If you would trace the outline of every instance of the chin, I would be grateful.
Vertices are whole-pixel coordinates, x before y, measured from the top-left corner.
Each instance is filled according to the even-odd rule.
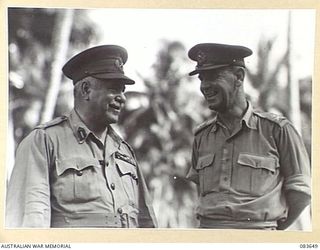
[[[118,116],[117,118],[113,117],[108,117],[107,120],[107,124],[113,124],[118,122]]]
[[[224,112],[227,110],[224,106],[218,105],[220,106],[210,105],[209,104],[209,109],[214,111],[217,112],[223,113]]]
[[[208,105],[209,109],[210,109],[214,111],[217,111],[221,108],[220,105],[210,104]]]

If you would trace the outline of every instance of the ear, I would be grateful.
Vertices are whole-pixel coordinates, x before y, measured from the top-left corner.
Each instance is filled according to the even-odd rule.
[[[89,100],[90,98],[91,87],[90,83],[91,85],[90,81],[86,80],[85,79],[82,83],[81,81],[81,95],[85,100]]]
[[[238,86],[242,85],[244,79],[245,73],[244,69],[239,67],[239,68],[236,69],[234,73],[234,74],[236,78],[236,86]]]

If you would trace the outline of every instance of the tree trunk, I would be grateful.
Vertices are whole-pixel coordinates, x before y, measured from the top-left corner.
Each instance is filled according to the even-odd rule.
[[[291,45],[292,47],[291,32],[292,34],[291,25],[292,18],[291,16],[291,12],[289,12],[288,21],[288,35],[287,46],[288,52],[287,50],[288,55],[287,66],[287,75],[289,98],[289,117],[292,122],[299,133],[301,133],[301,117],[300,102],[299,81],[295,75],[296,70],[293,59]],[[311,230],[311,206],[308,206],[301,214],[297,219],[287,230]]]
[[[61,69],[65,60],[69,42],[70,35],[72,27],[73,17],[73,10],[68,9],[62,11],[58,13],[56,17],[55,26],[53,30],[53,53],[53,58],[51,66],[51,73],[49,85],[46,97],[44,103],[44,107],[41,116],[41,123],[47,122],[52,119],[54,112],[60,88],[61,78]]]

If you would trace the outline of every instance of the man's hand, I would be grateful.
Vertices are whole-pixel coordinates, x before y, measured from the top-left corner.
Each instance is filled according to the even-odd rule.
[[[288,213],[288,217],[287,220],[283,221],[278,221],[278,230],[284,230],[290,226],[298,217],[300,215],[304,208],[310,204],[311,197],[308,195],[304,193],[292,190],[286,193],[286,197],[289,209]]]

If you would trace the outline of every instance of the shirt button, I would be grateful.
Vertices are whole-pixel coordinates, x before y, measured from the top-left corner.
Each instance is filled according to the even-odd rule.
[[[226,181],[229,179],[226,177],[224,177],[223,180]]]
[[[115,190],[115,184],[113,183],[112,182],[110,186],[112,190]]]
[[[79,171],[81,170],[77,171],[77,176],[82,176],[83,175],[83,171]]]
[[[122,214],[123,212],[122,208],[118,208],[118,210],[117,210],[119,214]]]

